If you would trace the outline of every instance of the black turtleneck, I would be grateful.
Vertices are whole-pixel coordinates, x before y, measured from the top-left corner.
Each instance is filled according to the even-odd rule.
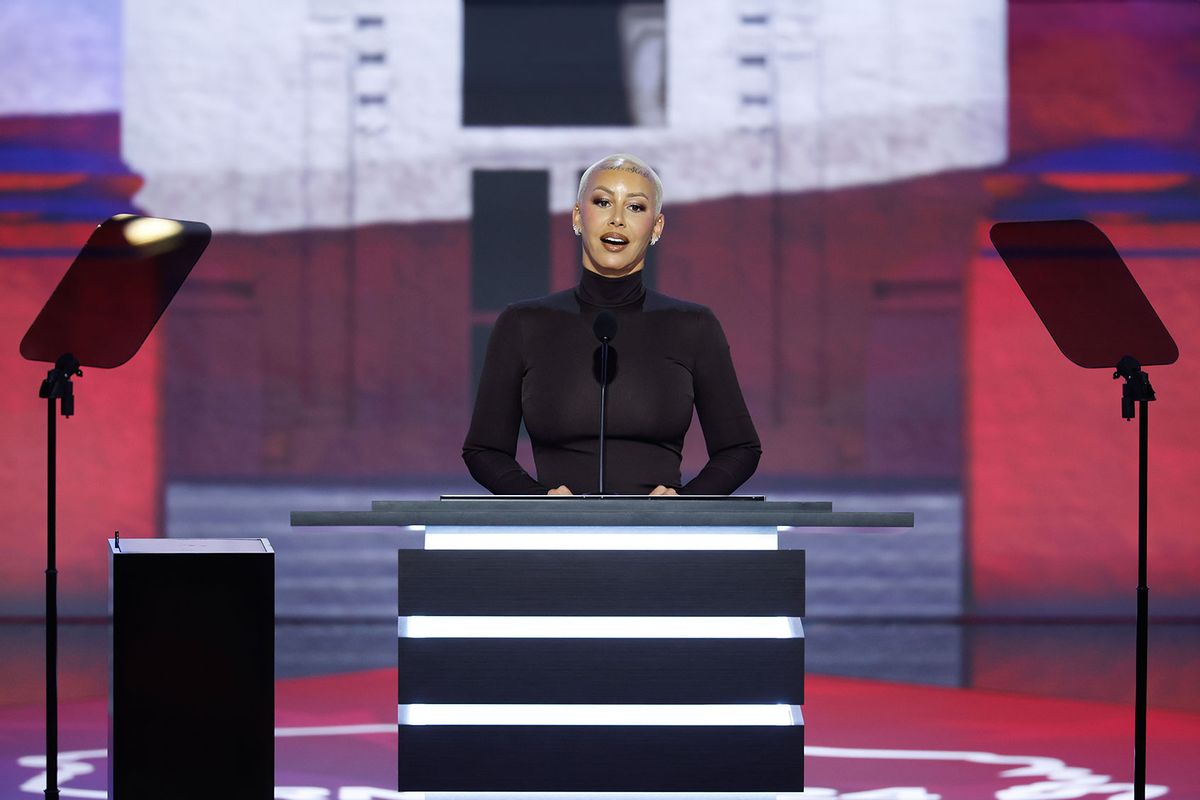
[[[682,494],[730,494],[749,478],[756,468],[762,448],[743,400],[721,326],[709,309],[645,289],[640,272],[613,280],[585,270],[577,288],[511,305],[500,314],[491,336],[463,457],[474,479],[494,494],[542,494],[562,484],[578,495],[598,490],[599,387],[595,362],[599,345],[591,329],[599,310],[613,311],[620,327],[610,349],[616,370],[608,391],[606,490],[621,494],[646,494],[659,485],[675,488]],[[692,481],[681,484],[680,464],[684,437],[692,419],[693,403],[704,434],[710,461]],[[538,479],[531,477],[514,458],[522,418],[531,440]]]

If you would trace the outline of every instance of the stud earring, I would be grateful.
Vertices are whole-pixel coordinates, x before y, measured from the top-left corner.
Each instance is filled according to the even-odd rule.
[[[651,246],[655,245],[658,242],[659,238],[658,236],[652,236],[650,243]]]
[[[577,226],[573,226],[573,230],[576,236],[581,236],[582,234],[581,228]]]

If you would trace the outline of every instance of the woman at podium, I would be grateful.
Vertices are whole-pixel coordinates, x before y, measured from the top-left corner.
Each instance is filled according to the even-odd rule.
[[[649,290],[642,284],[645,252],[663,236],[662,183],[655,171],[635,156],[616,154],[597,161],[582,176],[572,217],[575,234],[580,237],[583,271],[575,288],[508,306],[498,317],[489,341],[463,457],[473,478],[494,494],[576,494],[597,491],[599,434],[599,368],[593,323],[600,312],[609,311],[618,322],[610,353],[606,438],[606,492],[620,494],[731,494],[753,474],[761,454],[760,442],[742,396],[723,330],[709,308]],[[710,459],[696,477],[683,485],[680,468],[684,438],[695,407]],[[518,432],[523,419],[531,441],[538,478],[529,475],[515,459]]]

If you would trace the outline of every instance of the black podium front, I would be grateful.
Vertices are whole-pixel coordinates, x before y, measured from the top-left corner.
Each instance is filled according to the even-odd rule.
[[[109,704],[109,797],[113,800],[270,800],[274,795],[274,553],[266,539],[125,539],[109,542],[112,649]]]
[[[761,500],[609,497],[376,502],[370,512],[293,512],[293,525],[387,525],[425,528],[425,549],[398,551],[398,789],[413,792],[703,792],[774,793],[803,791],[804,552],[778,550],[778,527],[912,527],[912,513],[834,512],[829,503],[769,503]]]

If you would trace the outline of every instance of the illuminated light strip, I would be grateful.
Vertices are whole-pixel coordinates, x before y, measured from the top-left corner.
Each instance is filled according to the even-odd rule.
[[[580,639],[603,638],[640,639],[646,638],[749,639],[788,639],[805,637],[800,618],[783,617],[663,617],[464,616],[403,616],[398,618],[398,638],[563,638]]]
[[[276,727],[273,734],[279,738],[320,736],[347,735],[391,734],[396,732],[395,726],[384,724],[360,724],[354,725],[317,726],[303,727]]]
[[[419,726],[737,726],[795,727],[804,725],[800,706],[781,704],[715,704],[699,705],[677,704],[650,705],[594,704],[399,704],[398,709],[399,725]]]
[[[837,794],[786,794],[758,792],[428,792],[395,795],[396,800],[832,800]]]
[[[783,794],[772,792],[641,792],[428,792],[396,795],[396,800],[832,800],[837,794],[805,794],[799,793]]]
[[[532,530],[527,526],[493,526],[484,533],[473,527],[428,526],[425,533],[425,550],[778,550],[778,538],[775,528],[751,527],[708,529],[698,532],[695,528],[645,527],[573,527]]]

